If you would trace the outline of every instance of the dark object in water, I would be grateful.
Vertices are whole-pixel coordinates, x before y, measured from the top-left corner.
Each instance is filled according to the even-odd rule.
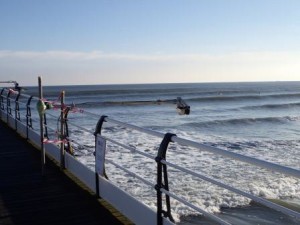
[[[179,115],[189,115],[190,113],[190,107],[181,97],[177,97],[176,99],[167,100],[163,100],[159,99],[155,101],[147,101],[149,100],[141,101],[125,101],[107,102],[103,102],[100,104],[109,105],[151,105],[155,104],[157,105],[172,104],[176,104],[176,109]]]
[[[181,99],[181,97],[177,97],[177,111],[179,115],[189,115],[190,113],[190,106],[188,105],[187,104],[184,100]]]

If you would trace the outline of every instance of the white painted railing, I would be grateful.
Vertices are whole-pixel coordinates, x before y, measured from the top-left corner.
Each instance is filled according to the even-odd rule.
[[[300,178],[300,170],[287,167],[213,147],[178,137],[173,134],[165,134],[122,122],[111,118],[107,116],[102,116],[83,110],[79,111],[86,116],[94,119],[98,123],[95,132],[80,126],[74,122],[68,121],[67,124],[78,128],[98,137],[104,138],[105,140],[151,160],[157,165],[156,183],[154,184],[141,176],[110,159],[106,159],[106,162],[113,165],[127,174],[139,180],[156,191],[157,195],[156,202],[157,208],[156,212],[114,184],[103,176],[99,176],[95,171],[78,161],[75,157],[68,153],[64,154],[64,163],[65,168],[75,175],[93,191],[99,194],[100,197],[106,200],[136,224],[150,225],[157,224],[173,224],[172,219],[169,198],[173,198],[185,205],[202,214],[206,217],[220,224],[231,224],[221,219],[216,214],[212,214],[197,206],[192,204],[182,197],[172,192],[168,187],[168,175],[167,168],[173,168],[199,179],[201,179],[245,197],[272,209],[279,211],[289,216],[300,218],[300,213],[236,188],[206,175],[191,170],[167,161],[166,157],[169,142],[194,148],[239,161],[297,178]],[[34,118],[31,114],[35,107],[30,104],[31,99],[36,103],[38,98],[13,92],[5,88],[1,90],[0,109],[1,120],[5,122],[14,129],[21,135],[25,137],[37,146],[41,146],[38,130],[38,120]],[[124,144],[119,141],[107,136],[101,132],[102,126],[105,123],[113,124],[119,126],[162,139],[156,158],[140,150],[135,147]],[[60,163],[62,157],[58,146],[54,144],[45,144],[46,153]],[[53,133],[57,132],[57,128],[44,124],[48,132]],[[57,115],[53,115],[51,111],[47,111],[46,115],[60,121]],[[79,141],[67,138],[68,141],[81,145]],[[163,218],[164,214],[169,218]],[[165,196],[165,201],[161,200]],[[166,202],[166,206],[162,205]]]

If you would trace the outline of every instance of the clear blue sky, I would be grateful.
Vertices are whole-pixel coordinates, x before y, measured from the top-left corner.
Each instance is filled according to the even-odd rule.
[[[42,75],[46,83],[51,84],[149,83],[173,82],[213,82],[236,81],[300,80],[300,1],[296,0],[159,0],[20,0],[0,0],[0,80],[16,80],[26,85],[35,84],[38,75]]]

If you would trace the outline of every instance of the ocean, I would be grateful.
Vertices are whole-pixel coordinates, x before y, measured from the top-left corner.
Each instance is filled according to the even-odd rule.
[[[184,138],[208,145],[290,167],[300,170],[300,82],[255,82],[251,83],[205,83],[159,84],[107,85],[73,86],[52,86],[44,87],[44,97],[54,102],[58,97],[61,90],[65,90],[67,104],[73,103],[79,109],[101,115],[106,115],[110,118],[163,133],[170,132]],[[286,176],[185,146],[171,145],[167,154],[167,159],[186,168],[202,173],[248,192],[271,200],[276,199],[300,208],[300,181],[295,178]],[[253,203],[249,199],[242,197],[203,181],[194,178],[174,169],[169,169],[170,190],[181,196],[196,205],[210,212],[215,213],[233,224],[245,225],[254,224],[300,224],[299,220],[295,219]],[[77,124],[85,129],[69,125],[71,139],[78,141],[82,145],[74,145],[76,158],[94,169],[94,136],[87,131],[94,131],[98,118],[87,115],[79,111],[69,114],[69,122]],[[111,124],[105,123],[103,130],[103,135],[155,156],[158,147],[161,140],[157,138]],[[107,151],[107,157],[149,180],[155,184],[155,164],[152,160],[143,159],[139,154],[121,149],[113,144],[108,144]],[[106,171],[111,180],[151,207],[155,208],[155,191],[135,178],[130,177],[127,173],[119,172],[113,165],[107,165]],[[201,224],[214,224],[192,210],[172,199],[172,212],[178,224],[184,225]],[[172,101],[180,96],[191,108],[191,115],[179,115],[176,111],[176,106]],[[57,120],[48,117],[49,125],[53,124],[54,130],[57,125]],[[28,87],[27,94],[36,93],[36,88]],[[48,113],[57,114],[54,110]]]

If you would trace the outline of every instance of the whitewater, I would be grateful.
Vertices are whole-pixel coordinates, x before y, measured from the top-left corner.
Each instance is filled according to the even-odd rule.
[[[45,88],[44,92],[48,99],[54,101],[62,90],[66,90],[66,100],[68,104],[74,103],[78,108],[100,115],[105,115],[120,121],[163,133],[169,132],[174,133],[178,136],[204,144],[297,169],[300,169],[300,82],[262,82],[258,83],[147,84],[131,85],[54,86]],[[185,146],[170,144],[166,160],[231,185],[249,193],[269,199],[275,199],[295,205],[300,205],[300,181],[296,178],[285,176],[247,164]],[[249,199],[240,196],[198,179],[193,178],[175,169],[169,169],[170,190],[209,212],[218,213],[225,219],[234,224],[300,224],[297,220],[252,203]],[[122,165],[155,184],[156,164],[152,161],[144,158],[132,151],[125,150],[109,142],[107,148],[107,158]],[[105,123],[102,132],[105,137],[111,138],[144,152],[156,156],[157,150],[161,140],[157,138],[121,127]],[[156,204],[154,190],[111,165],[107,163],[106,170],[109,179],[116,183],[137,198],[154,208]],[[95,167],[94,156],[94,138],[90,133],[76,127],[69,126],[71,139],[80,141],[81,145],[74,145],[76,157],[91,168]],[[205,220],[198,214],[172,199],[172,211],[174,216],[179,224],[214,224]],[[72,113],[69,117],[69,121],[77,124],[93,132],[98,119],[79,113]],[[178,97],[184,99],[191,107],[191,114],[187,116],[181,116],[176,113],[176,104],[159,104],[154,101],[170,101]],[[28,87],[27,93],[34,93],[36,89]],[[49,123],[57,123],[49,117]]]

